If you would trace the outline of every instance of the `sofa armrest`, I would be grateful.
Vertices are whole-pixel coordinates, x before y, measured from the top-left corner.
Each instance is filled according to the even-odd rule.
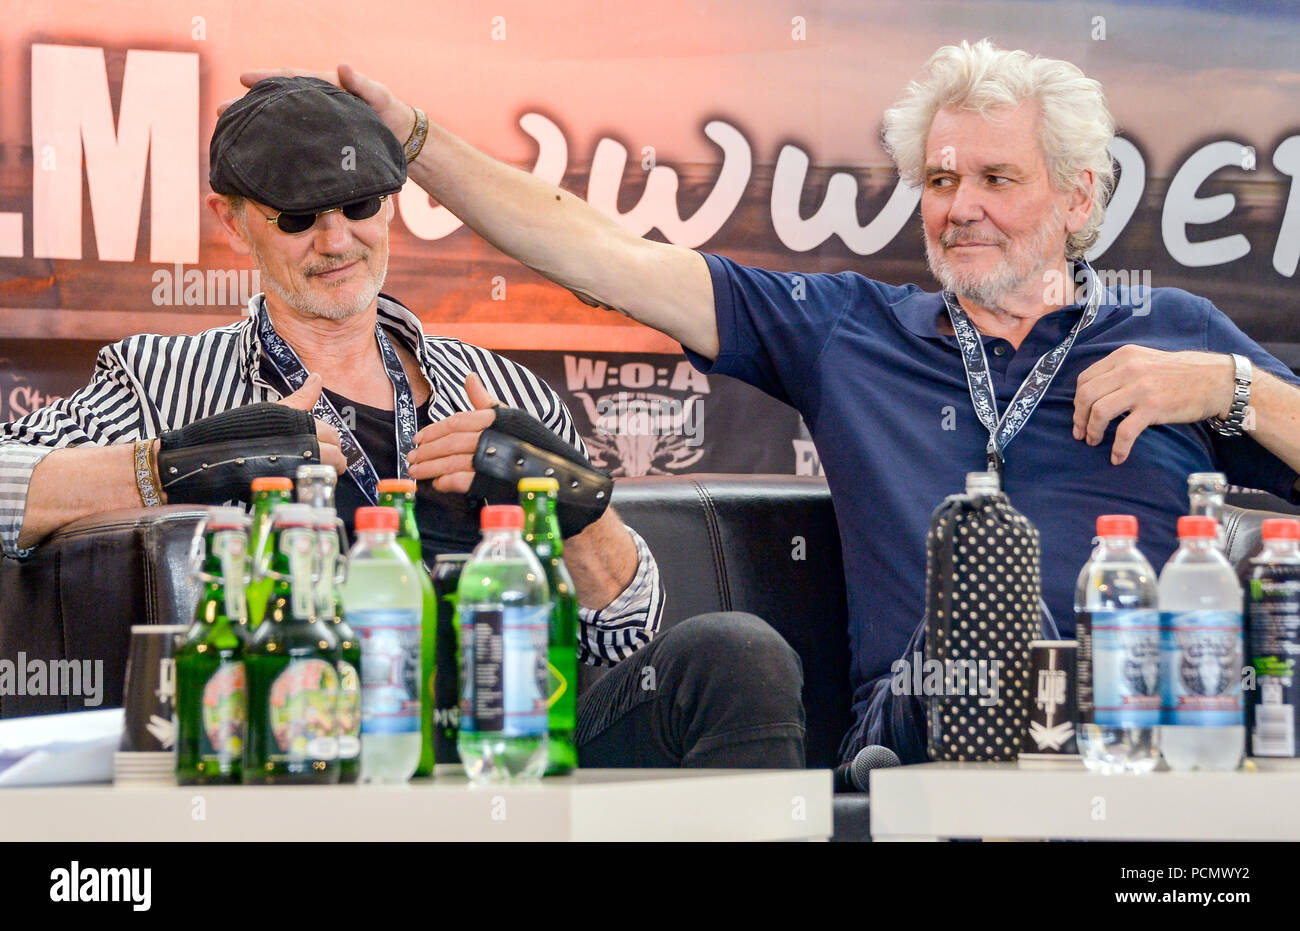
[[[0,560],[0,660],[103,661],[99,708],[120,705],[131,624],[185,623],[190,621],[198,591],[188,574],[188,553],[194,530],[206,511],[202,507],[181,505],[107,512],[70,523],[54,533],[25,560]],[[0,717],[86,709],[86,695],[0,695]]]

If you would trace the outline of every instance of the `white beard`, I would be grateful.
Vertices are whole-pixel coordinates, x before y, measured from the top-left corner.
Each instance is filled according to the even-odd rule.
[[[982,275],[974,271],[954,271],[941,252],[934,249],[928,236],[923,233],[927,262],[932,274],[944,288],[986,309],[999,310],[1006,297],[1036,283],[1047,285],[1042,273],[1060,262],[1062,256],[1053,254],[1051,244],[1063,227],[1059,209],[1055,208],[1028,240],[1021,240],[1019,245],[1013,244],[996,270]],[[1006,246],[1006,238],[1002,237],[998,247]]]

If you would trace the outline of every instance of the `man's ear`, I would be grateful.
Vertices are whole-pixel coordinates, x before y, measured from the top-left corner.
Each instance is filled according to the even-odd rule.
[[[1094,172],[1090,169],[1085,169],[1078,175],[1078,183],[1071,193],[1067,201],[1065,220],[1065,226],[1068,233],[1073,234],[1083,228],[1091,214],[1094,201],[1097,195]]]
[[[252,245],[248,238],[243,220],[238,216],[225,196],[211,192],[206,198],[206,204],[214,213],[226,234],[232,249],[238,255],[251,255]],[[246,201],[242,210],[248,210]]]

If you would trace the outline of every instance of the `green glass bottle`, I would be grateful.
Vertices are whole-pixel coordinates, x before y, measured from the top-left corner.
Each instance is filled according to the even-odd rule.
[[[245,653],[249,701],[248,732],[243,763],[244,784],[337,783],[339,770],[336,712],[338,689],[339,642],[333,631],[315,613],[313,574],[317,563],[317,538],[309,505],[281,504],[273,512],[269,547],[270,565],[261,570],[272,582],[262,625],[253,633]]]
[[[256,630],[262,619],[272,584],[270,576],[259,577],[256,570],[263,561],[263,555],[272,530],[271,515],[277,505],[291,502],[293,490],[292,480],[282,477],[259,477],[252,481],[252,522],[249,552],[253,569],[252,578],[247,590],[248,618],[247,624],[250,631]]]
[[[526,478],[519,481],[520,502],[525,512],[524,540],[534,551],[546,572],[553,604],[549,632],[548,655],[548,711],[549,757],[546,775],[565,774],[577,767],[577,752],[572,740],[576,721],[578,605],[574,583],[563,561],[563,541],[555,511],[558,483],[554,478]]]
[[[247,692],[244,653],[246,644],[247,516],[240,508],[219,507],[210,509],[195,554],[193,569],[202,586],[194,620],[176,654],[177,690],[176,778],[179,785],[239,784],[247,716]]]
[[[421,539],[415,513],[416,482],[408,479],[385,479],[378,482],[379,505],[398,509],[400,520],[396,541],[416,569],[422,592],[423,605],[421,615],[421,669],[420,692],[421,720],[421,755],[415,776],[431,776],[435,765],[434,742],[434,711],[437,631],[438,625],[437,602],[430,574],[423,561]]]
[[[360,640],[346,620],[339,589],[343,579],[341,549],[345,543],[343,527],[332,507],[313,507],[313,522],[317,537],[319,565],[316,576],[315,603],[317,614],[333,632],[339,642],[340,658],[338,666],[339,688],[336,716],[340,772],[339,783],[356,783],[360,774],[361,694],[360,690],[361,652]]]

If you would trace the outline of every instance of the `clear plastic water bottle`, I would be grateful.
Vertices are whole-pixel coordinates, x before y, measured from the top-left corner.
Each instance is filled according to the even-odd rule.
[[[1227,485],[1226,474],[1218,472],[1191,473],[1188,477],[1189,515],[1211,517],[1218,525],[1216,539],[1219,549],[1226,551],[1226,537],[1223,518]]]
[[[524,511],[516,505],[485,506],[481,513],[482,540],[463,569],[458,590],[458,609],[461,627],[462,694],[458,750],[467,776],[479,784],[539,780],[548,763],[548,641],[551,604],[545,571],[529,546],[523,541]]]
[[[1155,571],[1137,547],[1138,521],[1130,515],[1105,515],[1098,518],[1096,548],[1078,576],[1075,601],[1078,660],[1077,668],[1080,723],[1077,740],[1082,760],[1090,770],[1106,773],[1152,771],[1159,759],[1158,726],[1160,722],[1160,628]]]
[[[1159,581],[1162,645],[1162,721],[1160,744],[1165,760],[1173,770],[1235,770],[1243,759],[1245,735],[1241,680],[1243,667],[1242,590],[1234,570],[1216,543],[1218,523],[1207,516],[1189,516],[1178,519],[1180,546],[1163,568]]]
[[[357,542],[349,552],[347,578],[341,592],[345,618],[361,642],[361,782],[403,782],[410,779],[418,764],[421,750],[419,685],[422,591],[414,567],[394,539],[399,524],[396,510],[385,507],[360,507],[355,514]]]

